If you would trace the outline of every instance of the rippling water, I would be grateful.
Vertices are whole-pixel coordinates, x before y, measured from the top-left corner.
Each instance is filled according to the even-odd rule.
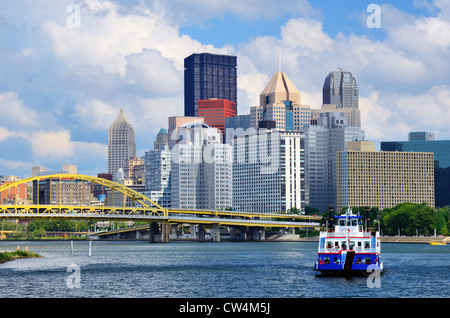
[[[167,244],[150,244],[146,242],[92,242],[92,255],[88,256],[89,242],[74,242],[73,254],[70,253],[70,242],[2,242],[0,244],[0,250],[14,250],[18,244],[42,255],[40,259],[22,259],[0,264],[0,297],[14,298],[19,297],[88,297],[111,298],[125,297],[140,298],[237,298],[265,298],[334,297],[395,298],[399,297],[446,298],[450,296],[450,246],[431,246],[427,244],[384,244],[381,251],[386,272],[381,276],[379,288],[370,288],[366,277],[347,278],[339,277],[322,277],[313,270],[317,249],[317,242],[222,242],[218,243],[174,242]],[[79,288],[73,288],[70,279],[76,273],[66,269],[74,263],[79,269]]]

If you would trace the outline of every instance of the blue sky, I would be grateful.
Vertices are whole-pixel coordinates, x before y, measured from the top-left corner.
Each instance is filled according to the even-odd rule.
[[[192,53],[207,52],[238,55],[238,110],[242,115],[259,102],[259,94],[278,67],[278,47],[281,47],[283,69],[302,95],[302,103],[320,109],[323,80],[328,73],[339,67],[352,72],[359,84],[362,125],[368,140],[406,140],[409,131],[434,131],[437,139],[449,139],[450,98],[450,3],[445,0],[384,1],[328,0],[284,0],[280,1],[258,0],[195,0],[116,1],[110,0],[29,1],[4,2],[0,14],[0,175],[30,176],[32,166],[41,165],[50,170],[60,170],[62,164],[76,164],[80,173],[91,175],[106,171],[107,129],[122,109],[135,128],[138,156],[152,148],[156,133],[167,126],[167,116],[183,115],[183,59]],[[367,6],[372,3],[380,6],[381,28],[369,28]],[[72,15],[65,9],[73,3],[80,7],[80,28],[70,28],[67,19]]]

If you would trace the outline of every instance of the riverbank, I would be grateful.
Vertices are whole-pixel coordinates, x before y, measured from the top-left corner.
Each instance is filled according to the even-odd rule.
[[[43,257],[35,252],[31,252],[27,250],[27,248],[24,250],[20,250],[18,249],[14,251],[0,251],[0,264],[1,264],[8,261],[12,261],[16,259],[27,258],[38,258]]]
[[[439,237],[428,236],[424,237],[408,236],[381,236],[381,243],[419,243],[428,244],[432,242],[441,242],[450,243],[450,237],[439,236]],[[319,238],[317,237],[299,238],[298,235],[286,234],[286,235],[278,237],[272,240],[277,241],[295,241],[314,242],[318,242]]]

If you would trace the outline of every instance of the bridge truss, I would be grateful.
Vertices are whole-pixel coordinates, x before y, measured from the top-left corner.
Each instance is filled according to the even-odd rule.
[[[316,217],[282,214],[267,214],[244,212],[199,210],[167,209],[162,207],[144,195],[130,188],[112,181],[101,178],[76,174],[55,174],[28,178],[8,183],[0,186],[0,192],[16,187],[22,184],[30,183],[35,181],[34,186],[38,187],[41,180],[55,181],[61,185],[61,180],[80,180],[100,185],[123,194],[125,198],[130,198],[133,206],[126,206],[124,198],[122,206],[104,206],[60,205],[39,204],[39,197],[34,204],[21,205],[16,201],[12,204],[0,204],[0,219],[54,219],[58,218],[84,220],[105,220],[155,222],[178,224],[186,223],[195,224],[215,224],[225,226],[286,227],[309,227],[320,226],[315,222],[322,217]],[[39,189],[35,192],[39,195]]]

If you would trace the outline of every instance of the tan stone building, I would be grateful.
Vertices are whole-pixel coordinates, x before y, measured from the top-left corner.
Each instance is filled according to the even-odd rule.
[[[250,110],[250,127],[257,128],[260,121],[274,121],[276,125],[275,129],[285,131],[298,131],[310,125],[310,113],[311,109],[309,105],[301,105],[301,94],[284,72],[278,70],[260,94],[260,105],[251,107]]]
[[[337,152],[337,212],[347,206],[367,206],[383,208],[390,208],[402,202],[425,203],[429,206],[434,207],[434,154],[430,152],[403,152],[375,151],[374,143],[367,141],[356,141],[347,143],[347,151]]]

